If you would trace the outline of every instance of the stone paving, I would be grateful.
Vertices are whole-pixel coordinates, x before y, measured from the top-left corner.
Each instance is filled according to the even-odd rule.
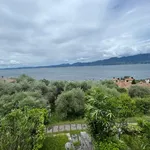
[[[85,124],[67,124],[63,125],[58,125],[51,127],[47,128],[47,133],[53,133],[66,131],[77,130],[83,130],[87,129],[87,125]]]

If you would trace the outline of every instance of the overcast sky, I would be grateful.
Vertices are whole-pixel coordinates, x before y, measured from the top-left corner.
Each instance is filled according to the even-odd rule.
[[[0,67],[22,66],[43,65],[50,65],[64,63],[68,63],[90,61],[108,58],[116,56],[124,56],[142,53],[146,53],[150,52],[150,0],[0,0]]]

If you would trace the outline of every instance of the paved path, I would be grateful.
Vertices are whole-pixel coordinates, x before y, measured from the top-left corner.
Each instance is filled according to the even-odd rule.
[[[85,124],[66,124],[64,125],[57,125],[52,127],[48,127],[47,129],[47,133],[53,133],[66,131],[79,130],[83,130],[87,129],[87,125]]]

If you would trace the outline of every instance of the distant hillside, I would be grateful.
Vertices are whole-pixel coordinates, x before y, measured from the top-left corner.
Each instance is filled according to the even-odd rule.
[[[132,56],[120,57],[121,58],[115,57],[113,57],[109,59],[101,60],[96,61],[92,62],[80,63],[82,62],[75,63],[69,66],[90,66],[105,65],[114,65],[129,64],[146,64],[150,63],[150,53],[147,54],[140,54]]]
[[[103,60],[99,60],[91,62],[84,62],[86,63],[79,62],[72,64],[68,64],[70,63],[66,64],[55,65],[47,66],[42,66],[30,67],[26,67],[10,68],[3,68],[6,69],[25,69],[40,68],[48,68],[63,67],[67,67],[82,66],[91,66],[106,65],[116,65],[131,64],[150,64],[150,53],[146,53],[148,54],[140,54],[132,56],[120,57],[121,58],[115,57],[111,57],[113,58]]]

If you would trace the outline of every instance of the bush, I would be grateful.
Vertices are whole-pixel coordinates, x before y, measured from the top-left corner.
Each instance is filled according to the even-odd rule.
[[[104,92],[100,90],[102,89],[96,88],[92,89],[91,90],[87,96],[86,99],[87,99],[86,110],[86,118],[89,129],[91,135],[94,139],[94,140],[98,141],[102,141],[106,139],[114,134],[113,128],[115,124],[115,117],[112,111],[113,110],[116,108],[112,105],[111,104],[110,97],[104,93]]]
[[[150,142],[148,141],[144,138],[140,136],[132,136],[128,135],[124,135],[123,134],[122,139],[128,148],[130,150],[150,150],[150,145],[148,143]]]
[[[134,97],[138,97],[142,98],[150,96],[150,89],[145,87],[139,86],[131,86],[129,90],[129,96],[133,98]]]
[[[59,95],[56,101],[56,112],[60,115],[62,119],[72,119],[80,117],[78,116],[83,116],[84,114],[84,93],[81,89],[77,88],[79,89],[73,89],[70,91],[63,92],[63,93]]]
[[[42,146],[44,139],[45,132],[44,127],[45,129],[44,122],[46,120],[44,120],[47,115],[47,111],[44,109],[35,109],[23,111],[22,111],[18,109],[16,110],[14,110],[10,113],[0,120],[0,144],[0,149],[3,150],[27,150],[39,150]]]
[[[132,84],[136,84],[136,80],[134,78],[132,81]]]
[[[91,86],[89,82],[84,82],[86,81],[82,82],[81,82],[80,86],[83,91],[85,92],[91,88]]]
[[[103,85],[104,85],[109,88],[117,88],[117,86],[114,82],[114,81],[109,80],[106,80],[101,82],[102,84]]]
[[[127,93],[127,89],[125,88],[123,88],[117,87],[117,91],[121,93]]]
[[[119,141],[107,140],[109,141],[100,142],[100,144],[96,144],[95,149],[96,150],[127,150],[127,146],[123,143],[122,143]]]
[[[137,98],[135,99],[137,110],[138,113],[147,114],[150,112],[150,98]]]
[[[52,82],[50,85],[51,87],[51,85],[55,86],[57,90],[56,91],[57,95],[61,94],[64,90],[65,85],[66,83],[62,81],[54,81],[56,82]]]
[[[74,88],[79,88],[80,86],[81,85],[77,82],[67,82],[65,86],[65,91],[68,91],[73,89]]]

